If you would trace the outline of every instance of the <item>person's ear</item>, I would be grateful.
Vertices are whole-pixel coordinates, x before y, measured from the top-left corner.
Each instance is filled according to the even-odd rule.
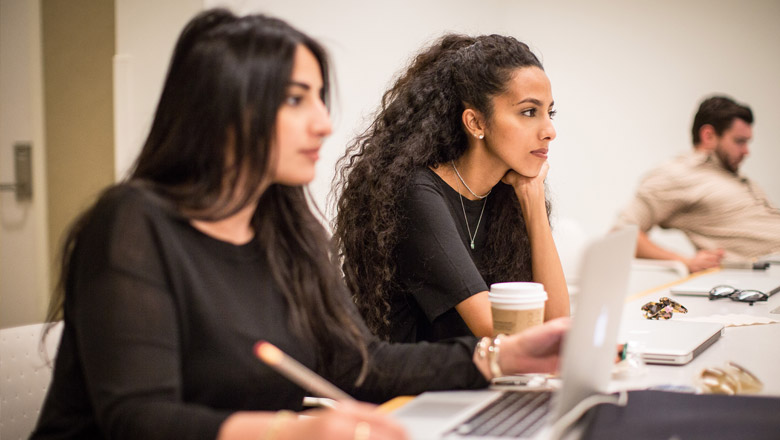
[[[485,121],[480,112],[472,108],[467,107],[462,114],[462,122],[468,134],[478,139],[484,139]]]
[[[719,137],[716,132],[714,126],[709,124],[705,124],[700,128],[699,133],[700,140],[699,149],[708,151],[712,151],[716,146],[718,142]]]

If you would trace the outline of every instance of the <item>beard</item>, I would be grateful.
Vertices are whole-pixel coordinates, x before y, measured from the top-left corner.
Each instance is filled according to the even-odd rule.
[[[731,158],[724,150],[719,144],[715,149],[714,152],[716,156],[720,161],[723,167],[732,173],[737,174],[739,167],[742,158],[736,159]]]

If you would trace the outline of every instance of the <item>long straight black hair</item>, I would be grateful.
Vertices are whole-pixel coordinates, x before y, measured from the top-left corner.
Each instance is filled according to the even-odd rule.
[[[280,20],[260,15],[238,17],[225,9],[213,9],[201,13],[188,23],[177,42],[150,132],[128,181],[142,182],[171,203],[189,219],[220,220],[237,212],[258,197],[256,189],[267,182],[274,168],[272,151],[277,113],[284,99],[293,68],[295,51],[300,46],[307,47],[319,62],[323,78],[322,98],[327,104],[329,85],[327,54],[317,42]],[[252,221],[255,232],[266,254],[273,276],[289,304],[293,328],[301,336],[316,343],[319,362],[332,367],[338,346],[356,347],[363,356],[363,373],[366,369],[367,351],[363,333],[352,308],[324,228],[311,211],[303,187],[272,184],[262,194]],[[51,322],[61,317],[70,276],[70,263],[81,229],[91,216],[90,209],[71,227],[63,249],[60,281],[51,302],[47,320]]]

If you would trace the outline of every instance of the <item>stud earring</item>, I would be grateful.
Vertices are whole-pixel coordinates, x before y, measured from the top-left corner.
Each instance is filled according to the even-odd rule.
[[[481,140],[484,139],[484,134],[480,134],[476,137]]]

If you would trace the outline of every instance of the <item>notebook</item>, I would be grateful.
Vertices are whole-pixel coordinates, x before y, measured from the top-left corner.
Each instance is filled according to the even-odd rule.
[[[670,365],[685,365],[720,338],[724,329],[724,325],[719,323],[705,322],[686,322],[672,319],[667,321],[643,320],[624,320],[621,326],[620,336],[617,340],[621,343],[632,342],[638,345],[637,349],[642,353],[642,358],[646,363]]]
[[[554,435],[552,423],[568,412],[584,399],[592,395],[606,392],[615,358],[617,338],[624,299],[628,285],[631,262],[635,251],[637,228],[632,226],[611,233],[589,245],[582,254],[580,288],[577,308],[570,331],[564,341],[561,363],[561,388],[556,391],[512,391],[492,389],[475,391],[444,391],[423,393],[392,414],[406,428],[412,439],[498,439],[526,427],[530,428],[531,433],[513,438],[549,438]],[[501,411],[504,406],[514,418],[496,425],[496,429],[488,432],[476,425],[475,416],[491,419],[493,412]],[[516,402],[527,403],[527,407],[517,410]]]
[[[771,272],[736,270],[724,269],[716,272],[708,273],[690,279],[680,284],[671,287],[669,292],[675,295],[702,296],[708,296],[708,292],[714,287],[718,285],[728,285],[741,290],[757,290],[766,293],[770,296],[780,290],[780,276]]]

